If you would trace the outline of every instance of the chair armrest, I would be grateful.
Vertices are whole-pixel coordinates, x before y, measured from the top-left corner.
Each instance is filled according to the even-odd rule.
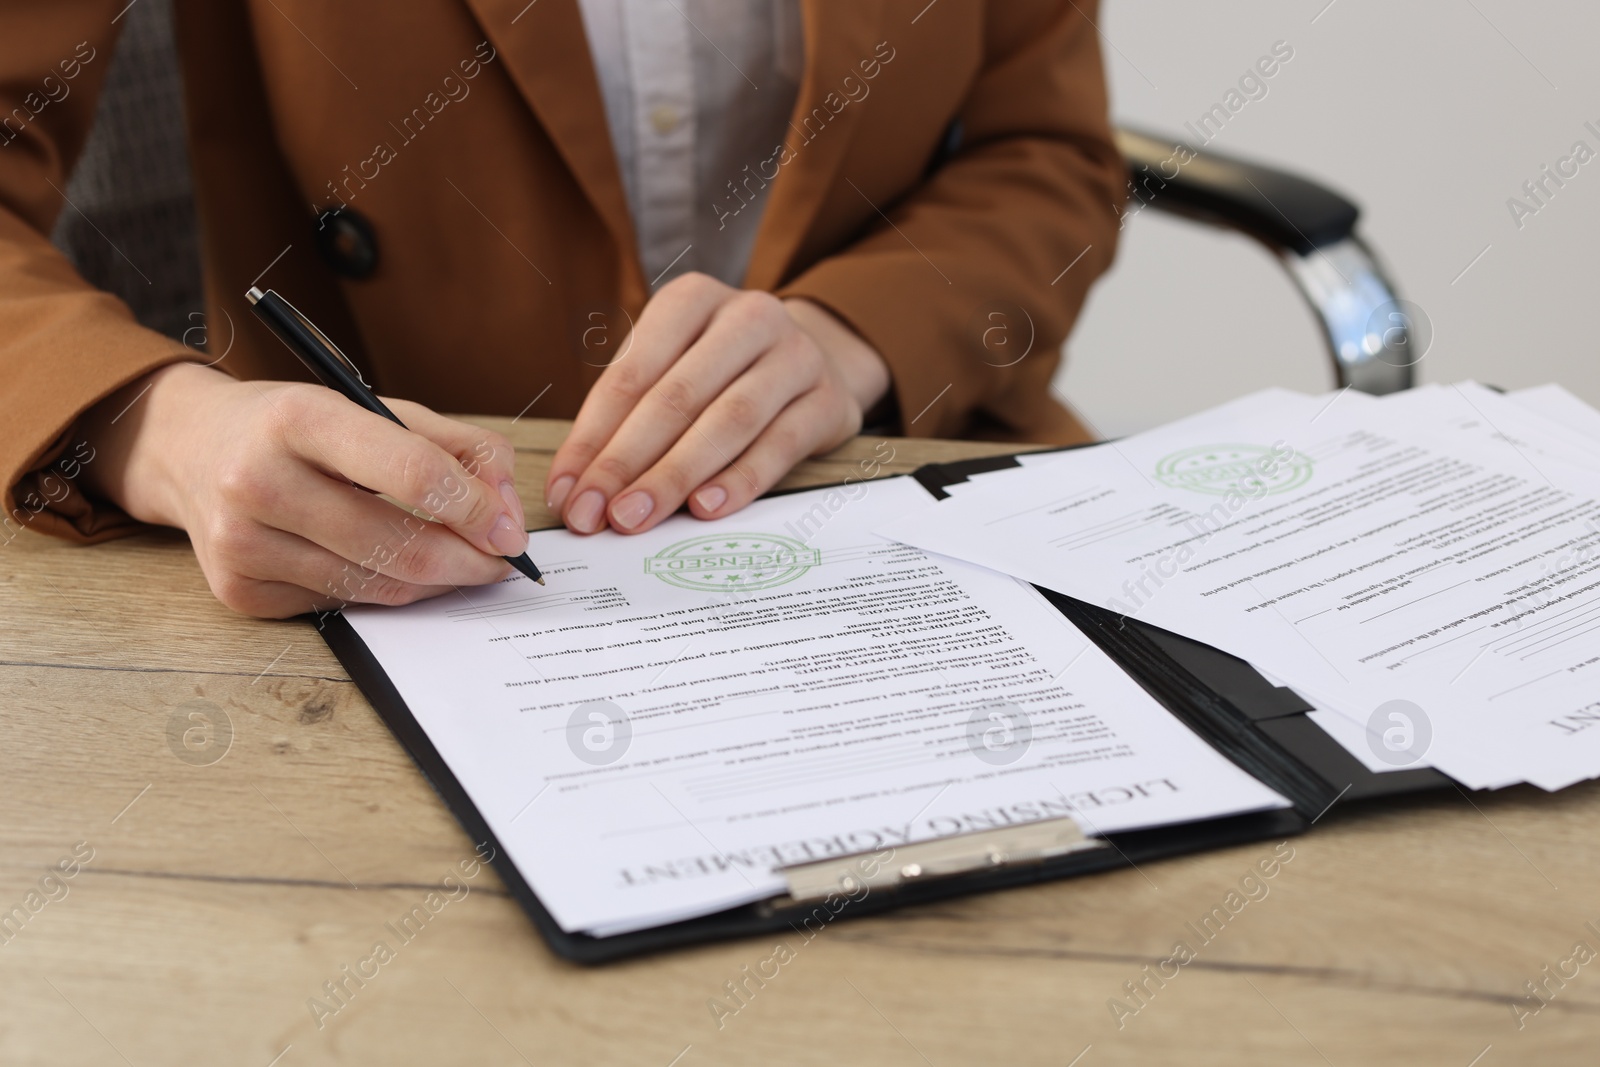
[[[1127,163],[1129,202],[1122,215],[1123,224],[1147,206],[1250,235],[1276,252],[1304,297],[1321,318],[1338,384],[1375,394],[1393,393],[1413,385],[1416,364],[1426,353],[1432,330],[1420,308],[1401,300],[1370,249],[1354,233],[1361,212],[1356,204],[1325,186],[1293,174],[1135,130],[1118,129],[1115,140]]]
[[[1360,211],[1357,205],[1325,186],[1291,173],[1206,150],[1196,150],[1181,142],[1130,129],[1116,130],[1116,142],[1128,165],[1133,210],[1153,206],[1250,234],[1276,249],[1286,249],[1302,255],[1352,236]]]

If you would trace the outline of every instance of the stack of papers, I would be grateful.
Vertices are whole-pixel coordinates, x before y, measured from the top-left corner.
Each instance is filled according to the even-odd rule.
[[[1318,707],[1312,718],[1373,771],[1431,766],[1476,789],[1528,782],[1553,790],[1600,774],[1600,523],[1600,413],[1554,385],[1504,395],[1468,381],[1376,398],[1347,390],[1318,397],[1271,389],[1119,442],[1024,458],[1022,466],[977,476],[942,500],[875,528],[880,534],[923,550],[981,565],[1209,644],[1242,658]]]

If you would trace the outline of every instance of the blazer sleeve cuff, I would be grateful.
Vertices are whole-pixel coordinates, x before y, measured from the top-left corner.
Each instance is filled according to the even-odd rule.
[[[0,544],[8,543],[26,529],[84,544],[134,532],[142,525],[108,502],[85,495],[78,477],[96,459],[93,445],[75,434],[75,425],[84,412],[123,386],[168,364],[196,360],[196,353],[170,338],[136,324],[122,302],[105,293],[71,293],[0,302],[7,339],[0,340],[0,365],[9,384],[0,397],[0,485],[4,485],[0,533]]]
[[[780,298],[800,297],[817,303],[843,321],[877,351],[889,366],[900,435],[1059,444],[1085,443],[1094,437],[1050,390],[1050,380],[1061,358],[1056,351],[1042,351],[1007,372],[1007,384],[997,391],[994,377],[1001,372],[981,347],[945,316],[925,309],[942,296],[920,281],[907,279],[898,270],[885,270],[869,256],[843,254],[821,261],[776,291]]]

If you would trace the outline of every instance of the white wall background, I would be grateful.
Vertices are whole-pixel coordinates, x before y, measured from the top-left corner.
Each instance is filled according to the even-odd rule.
[[[1403,297],[1421,306],[1433,322],[1434,344],[1419,369],[1422,381],[1476,379],[1511,388],[1555,380],[1600,407],[1600,297],[1600,159],[1590,162],[1518,230],[1505,202],[1581,139],[1600,154],[1600,139],[1583,127],[1590,120],[1600,129],[1600,3],[1574,0],[1105,0],[1100,23],[1116,121],[1180,135],[1278,40],[1292,44],[1295,56],[1269,83],[1269,93],[1236,113],[1209,147],[1317,176],[1363,205],[1362,233],[1380,252]],[[1118,263],[1092,296],[1055,387],[1105,436],[1139,430],[1269,384],[1320,392],[1333,382],[1316,323],[1273,257],[1248,240],[1145,210],[1125,228]]]

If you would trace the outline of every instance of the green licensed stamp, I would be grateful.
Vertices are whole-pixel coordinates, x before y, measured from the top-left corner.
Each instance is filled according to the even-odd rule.
[[[645,571],[672,585],[695,590],[761,590],[783,585],[799,577],[821,562],[819,551],[791,538],[773,534],[735,533],[716,536],[702,536],[678,542],[644,560]]]
[[[1236,493],[1252,497],[1286,492],[1305,484],[1312,476],[1312,461],[1286,447],[1275,448],[1243,444],[1216,444],[1189,448],[1173,453],[1160,460],[1155,469],[1155,478],[1165,486],[1220,496]]]

